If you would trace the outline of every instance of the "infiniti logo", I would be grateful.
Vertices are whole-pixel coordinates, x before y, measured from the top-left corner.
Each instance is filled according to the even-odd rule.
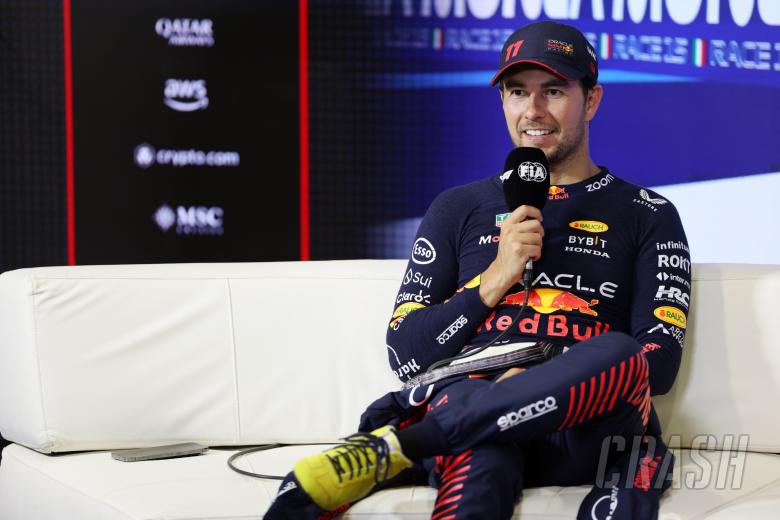
[[[207,108],[209,103],[207,92],[206,82],[204,79],[192,80],[169,79],[165,81],[164,96],[164,104],[174,110],[181,112],[190,112]]]

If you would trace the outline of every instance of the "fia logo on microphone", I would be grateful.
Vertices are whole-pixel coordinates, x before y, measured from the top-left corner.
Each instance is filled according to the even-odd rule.
[[[542,182],[546,180],[548,174],[546,168],[541,163],[529,161],[525,161],[518,166],[518,173],[521,179],[525,181]]]

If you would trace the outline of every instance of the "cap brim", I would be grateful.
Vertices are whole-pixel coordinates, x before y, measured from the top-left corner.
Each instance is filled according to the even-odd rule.
[[[509,69],[517,65],[526,64],[530,64],[538,66],[545,69],[562,78],[568,81],[574,81],[586,77],[574,69],[564,65],[558,65],[554,66],[532,59],[521,59],[508,64],[503,67],[495,74],[490,83],[491,87],[495,85],[503,74]]]

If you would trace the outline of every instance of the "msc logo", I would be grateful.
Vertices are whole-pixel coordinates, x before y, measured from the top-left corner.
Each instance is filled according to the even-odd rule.
[[[675,307],[667,306],[663,306],[655,309],[653,313],[655,317],[665,322],[676,326],[682,329],[686,329],[687,322],[685,313],[681,310]]]
[[[174,226],[177,234],[194,235],[220,235],[224,234],[223,222],[224,212],[221,207],[189,206],[177,206],[176,211],[167,204],[163,204],[153,215],[153,219],[161,230],[166,232]]]
[[[574,221],[569,223],[570,227],[576,229],[593,233],[599,233],[607,231],[609,229],[608,225],[604,223],[599,221],[582,220],[580,221]]]
[[[181,112],[190,112],[207,108],[209,103],[207,95],[206,81],[204,79],[190,80],[169,79],[165,81],[164,96],[164,104],[174,110]]]
[[[161,37],[165,38],[170,46],[195,47],[210,47],[214,45],[213,28],[213,21],[210,19],[205,19],[199,20],[186,18],[178,19],[159,18],[155,24],[155,32]]]

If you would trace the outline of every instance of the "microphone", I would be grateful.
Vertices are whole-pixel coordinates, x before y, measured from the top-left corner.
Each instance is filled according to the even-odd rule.
[[[521,205],[530,205],[542,210],[547,200],[550,186],[549,167],[548,159],[541,149],[529,147],[520,147],[512,150],[508,155],[505,162],[504,172],[501,176],[503,190],[506,202],[511,212]],[[526,264],[523,280],[526,290],[530,289],[533,265],[533,261],[529,259]]]

